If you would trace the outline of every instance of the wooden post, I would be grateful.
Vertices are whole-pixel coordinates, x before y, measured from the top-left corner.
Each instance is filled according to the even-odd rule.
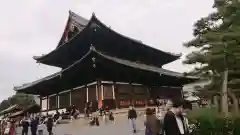
[[[72,104],[72,88],[71,91],[69,93],[69,103],[71,107]]]
[[[47,114],[49,110],[49,96],[47,96]]]
[[[112,88],[112,93],[113,95],[112,96],[114,101],[115,99],[115,85],[113,83]]]
[[[86,86],[86,101],[88,104],[89,100],[89,95],[88,86],[86,84],[85,88]]]
[[[99,97],[98,96],[98,84],[96,84],[96,98],[97,102]]]
[[[102,92],[101,85],[101,81],[98,80],[97,83],[96,88],[98,99],[97,97],[98,105],[99,108],[102,107],[103,103],[102,104],[103,99],[102,95],[103,93]]]
[[[134,106],[135,106],[135,101],[134,88],[132,84],[133,83],[130,83],[131,89],[131,105]]]
[[[56,110],[58,110],[59,106],[59,93],[57,93],[56,98]]]
[[[42,96],[39,96],[40,102],[40,106],[41,108],[40,113],[42,110],[42,100],[43,100]]]
[[[116,109],[120,109],[119,104],[119,100],[118,89],[116,88],[116,84],[114,81],[112,86],[113,90],[113,94],[115,94],[113,96],[115,100],[115,103]]]
[[[145,97],[145,107],[148,107],[148,101],[149,95],[150,91],[149,93],[150,89],[149,87],[145,87],[144,86],[147,97]]]
[[[101,95],[103,101],[104,99],[104,89],[103,84],[99,84],[101,85]]]

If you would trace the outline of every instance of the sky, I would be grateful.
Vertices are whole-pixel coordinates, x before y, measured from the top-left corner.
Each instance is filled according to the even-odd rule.
[[[51,74],[60,70],[57,68],[35,63],[37,62],[32,57],[48,53],[56,47],[63,32],[64,27],[68,17],[69,10],[70,10],[88,19],[90,18],[93,12],[101,21],[114,30],[129,37],[140,40],[144,43],[148,45],[164,51],[175,53],[182,53],[183,57],[179,60],[164,66],[164,68],[180,72],[184,72],[190,70],[191,66],[181,65],[185,54],[191,52],[191,49],[183,48],[183,43],[192,39],[193,38],[192,33],[193,25],[195,21],[209,14],[213,10],[212,7],[213,0],[8,0],[0,3],[0,6],[0,64],[0,101],[14,94],[13,87],[27,83]]]

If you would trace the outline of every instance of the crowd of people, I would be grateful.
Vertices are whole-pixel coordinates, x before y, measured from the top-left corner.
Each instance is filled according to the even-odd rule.
[[[145,135],[187,135],[189,132],[188,124],[188,120],[186,119],[184,110],[185,106],[183,102],[175,100],[170,101],[158,101],[157,107],[151,108],[146,108],[144,115]],[[66,118],[71,120],[76,119],[80,113],[79,112],[74,105],[60,113],[58,109],[54,115],[45,114],[47,115],[37,114],[39,115],[26,115],[20,119],[6,119],[1,122],[1,134],[6,135],[15,135],[15,128],[21,126],[22,128],[22,135],[28,135],[29,127],[31,130],[31,134],[34,135],[38,134],[41,135],[43,134],[43,130],[47,129],[49,135],[53,135],[52,129],[54,125],[59,124],[59,121]],[[115,123],[115,118],[113,114],[107,106],[100,108],[95,111],[91,110],[91,106],[86,106],[85,111],[85,116],[89,121],[90,126],[100,126],[100,118],[105,123],[110,122]],[[137,112],[133,106],[130,106],[128,112],[128,119],[130,123],[133,133],[137,133],[136,126],[136,120],[139,116]]]
[[[187,118],[185,116],[185,112],[184,110],[185,106],[184,102],[174,100],[163,103],[160,103],[157,108],[157,109],[146,108],[145,113],[145,118],[144,122],[145,128],[145,135],[188,135],[189,133],[189,127]],[[136,133],[136,125],[137,113],[135,109],[131,106],[129,108],[128,114],[128,118],[130,122],[133,133]]]
[[[112,111],[109,110],[108,106],[104,107],[102,107],[98,109],[94,112],[91,114],[91,116],[90,120],[89,125],[93,126],[94,125],[98,126],[100,125],[99,122],[99,117],[101,117],[105,124],[109,121],[113,122],[114,123],[115,123],[115,119]]]
[[[43,130],[47,129],[49,135],[52,135],[52,129],[54,125],[59,124],[59,121],[63,119],[76,119],[77,117],[80,113],[79,112],[74,105],[71,105],[66,111],[62,111],[61,114],[57,109],[55,113],[56,114],[50,114],[46,113],[45,115],[41,113],[35,114],[25,114],[23,117],[19,116],[14,118],[10,118],[6,117],[5,119],[1,120],[1,135],[16,135],[16,129],[17,127],[21,127],[22,131],[21,132],[22,135],[28,135],[29,129],[30,128],[31,129],[31,133],[32,135],[36,135],[38,131],[38,133],[39,135],[43,134]]]

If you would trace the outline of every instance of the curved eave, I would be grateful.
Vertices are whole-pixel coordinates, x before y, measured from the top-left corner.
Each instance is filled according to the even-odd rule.
[[[38,63],[42,63],[48,57],[54,52],[58,51],[60,49],[65,45],[70,44],[68,43],[75,39],[75,37],[79,36],[82,32],[83,34],[83,31],[89,27],[94,18],[92,14],[92,16],[90,20],[84,20],[88,22],[83,23],[82,25],[86,25],[84,26],[86,27],[77,34],[70,39],[66,42],[62,43],[64,42],[60,42],[64,39],[64,34],[67,30],[69,28],[67,28],[69,24],[71,19],[74,19],[74,21],[78,21],[72,17],[86,19],[82,17],[77,15],[78,14],[72,13],[74,12],[69,11],[69,15],[67,23],[66,23],[64,31],[58,45],[57,44],[57,48],[46,54],[44,54],[41,56],[33,56],[33,59],[37,61]]]
[[[14,104],[16,105],[13,105],[4,110],[0,112],[0,115],[4,114],[9,113],[15,110],[21,110],[21,108],[18,104]]]
[[[142,42],[135,40],[129,37],[123,35],[113,30],[108,27],[98,19],[97,18],[93,13],[92,17],[91,18],[88,22],[88,23],[85,28],[73,37],[63,44],[58,46],[55,50],[52,51],[45,55],[39,56],[34,56],[33,58],[39,63],[41,63],[49,65],[61,67],[63,68],[64,66],[60,65],[62,64],[58,65],[56,64],[51,62],[53,60],[51,60],[48,63],[48,59],[52,59],[51,57],[55,54],[54,53],[61,49],[68,44],[77,37],[82,35],[80,34],[83,33],[84,30],[88,29],[88,28],[92,22],[96,23],[96,24],[110,32],[125,40],[129,40],[130,41],[135,45],[139,47],[139,46],[143,46],[145,50],[146,49],[150,51],[148,52],[152,52],[158,56],[158,58],[162,58],[164,59],[164,63],[163,60],[156,60],[159,62],[154,62],[156,63],[152,65],[154,65],[161,66],[168,63],[176,60],[180,58],[181,54],[174,54],[162,51],[155,48],[154,48],[142,43]],[[160,57],[163,56],[165,57]],[[150,64],[149,62],[148,64]],[[67,25],[66,26],[67,28]]]
[[[70,69],[81,62],[84,58],[88,56],[92,51],[93,50],[88,50],[90,51],[86,53],[83,57],[67,68],[53,74],[45,77],[43,78],[30,83],[23,84],[22,86],[18,86],[13,88],[16,92],[17,91],[23,90],[27,88],[32,87],[37,84],[41,83],[41,82],[50,80],[57,77],[60,77],[62,73],[63,73]]]
[[[82,65],[82,62],[86,59],[90,60],[93,58],[89,55],[94,53],[99,58],[103,59],[103,63],[105,61],[109,61],[112,63],[114,63],[120,67],[125,68],[127,67],[128,70],[141,71],[148,73],[150,73],[156,77],[160,78],[169,77],[175,80],[177,79],[178,81],[176,82],[180,83],[180,82],[184,83],[188,83],[192,81],[193,81],[193,79],[184,77],[183,74],[174,72],[164,69],[157,67],[151,66],[144,64],[134,62],[127,60],[122,59],[110,56],[98,51],[94,48],[91,48],[88,53],[86,53],[83,57],[67,68],[63,70],[52,75],[48,76],[44,78],[28,84],[18,87],[14,87],[14,90],[18,92],[25,91],[26,91],[26,88],[29,93],[29,89],[32,95],[31,90],[33,89],[37,90],[36,86],[38,87],[42,85],[52,85],[56,86],[59,84],[59,80],[61,80],[61,76],[63,76],[64,78],[65,73],[73,68],[77,68],[77,67]],[[74,71],[79,71],[75,69]],[[129,72],[124,70],[123,70],[125,72]],[[87,71],[90,72],[94,72],[92,71]],[[104,76],[104,73],[101,74]],[[173,82],[168,82],[171,83],[175,83]],[[102,65],[106,65],[106,62],[105,64]],[[112,73],[114,71],[113,69]]]
[[[155,48],[148,45],[144,44],[139,40],[134,39],[119,33],[119,32],[116,31],[110,28],[103,23],[93,14],[93,18],[98,22],[98,24],[102,25],[99,27],[105,27],[103,28],[107,29],[113,33],[123,38],[131,41],[135,43],[136,44],[147,47],[148,49],[152,49],[153,50],[157,53],[159,53],[163,54],[168,55],[169,59],[170,58],[172,59],[168,61],[170,62],[174,61],[178,59],[182,56],[181,52],[180,54],[176,54],[168,52],[163,51]]]

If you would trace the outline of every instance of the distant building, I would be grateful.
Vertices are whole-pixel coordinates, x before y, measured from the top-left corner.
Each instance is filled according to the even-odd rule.
[[[183,92],[185,97],[193,96],[192,95],[192,93],[196,92],[196,87],[201,86],[199,87],[203,87],[205,85],[210,84],[210,81],[204,81],[200,80],[202,81],[198,81],[184,85],[183,88]]]

